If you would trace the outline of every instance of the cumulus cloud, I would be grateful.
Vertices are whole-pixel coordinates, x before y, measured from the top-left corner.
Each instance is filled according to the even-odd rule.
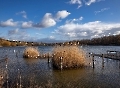
[[[100,13],[103,12],[110,9],[111,8],[104,8],[98,11],[93,12],[95,13],[96,16],[99,12]]]
[[[33,26],[33,22],[31,21],[27,21],[29,22],[23,22],[22,24],[22,28],[31,28]]]
[[[52,13],[47,13],[43,16],[42,20],[38,23],[36,23],[36,24],[31,21],[25,22],[14,22],[13,19],[9,19],[6,21],[5,22],[1,21],[0,23],[0,27],[15,26],[22,26],[20,27],[25,29],[26,28],[41,28],[39,29],[43,28],[47,28],[50,27],[55,26],[58,21],[64,19],[69,15],[71,14],[69,12],[65,10],[60,10],[62,11],[58,11],[54,16]],[[26,12],[24,11],[22,11],[16,14],[24,14],[22,15],[26,18],[28,17],[24,15],[26,15]],[[19,23],[20,23],[20,25],[16,25]]]
[[[69,3],[72,4],[77,4],[78,6],[79,9],[82,5],[82,1],[80,0],[70,0]]]
[[[53,18],[51,13],[46,13],[44,17],[43,18],[42,23],[41,21],[41,26],[46,27],[48,27],[56,25],[56,23],[54,19]]]
[[[27,19],[27,13],[25,11],[21,11],[21,12],[16,13],[16,15],[22,15],[23,18]]]
[[[39,23],[34,24],[32,21],[24,22],[22,22],[22,26],[20,27],[25,28],[30,28],[34,27],[39,28],[46,28],[51,27],[57,24],[56,23],[56,22],[51,13],[46,13],[43,18],[41,22]]]
[[[55,17],[50,13],[46,13],[43,18],[41,22],[33,25],[33,27],[42,28],[46,28],[51,27],[55,25],[56,25],[56,24],[58,20],[66,18],[70,13],[68,11],[64,10],[60,11],[58,11],[55,16]]]
[[[63,10],[62,11],[58,11],[56,14],[56,18],[54,19],[58,19],[57,20],[66,18],[67,16],[71,14],[72,13],[67,12],[69,11]]]
[[[0,22],[0,26],[2,27],[13,26],[17,26],[17,23],[19,22],[14,22],[13,19],[8,19],[7,21],[3,22],[4,21]]]
[[[33,25],[35,26],[33,27],[44,28],[50,27],[56,25],[56,22],[52,16],[52,14],[50,13],[46,13],[43,18],[41,22]]]
[[[59,29],[55,30],[55,33],[66,36],[73,38],[79,39],[80,38],[90,38],[103,36],[105,32],[107,35],[107,32],[109,32],[115,29],[120,29],[120,23],[106,23],[99,21],[93,21],[95,22],[90,22],[82,24],[74,23],[75,22],[71,23],[66,23],[66,24],[59,27],[57,28]]]

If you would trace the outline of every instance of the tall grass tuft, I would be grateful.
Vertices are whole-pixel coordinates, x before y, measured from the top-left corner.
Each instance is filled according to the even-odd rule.
[[[40,56],[40,54],[37,48],[33,47],[28,47],[26,48],[25,49],[23,55],[24,58],[39,58]]]
[[[85,64],[85,54],[83,50],[78,48],[77,46],[58,46],[54,48],[53,51],[53,60],[52,58],[53,63],[53,67],[58,68],[56,69],[61,69],[61,67],[64,69],[76,68],[83,67]]]

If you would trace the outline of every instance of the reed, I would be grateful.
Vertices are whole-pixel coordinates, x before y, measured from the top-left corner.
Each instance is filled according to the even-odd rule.
[[[53,49],[53,60],[52,58],[53,63],[53,67],[57,68],[58,69],[62,69],[60,68],[64,69],[69,68],[74,68],[83,67],[85,64],[85,54],[83,50],[78,48],[77,46],[57,46],[57,47]]]
[[[29,47],[25,48],[23,55],[24,58],[39,58],[40,56],[40,52],[39,54],[38,48],[34,47]]]

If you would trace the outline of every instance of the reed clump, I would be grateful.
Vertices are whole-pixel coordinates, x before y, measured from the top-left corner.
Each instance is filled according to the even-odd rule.
[[[25,49],[23,55],[24,58],[39,58],[40,56],[40,54],[38,48],[34,47],[28,47],[26,48]]]
[[[53,49],[53,60],[52,58],[53,63],[53,67],[57,68],[58,69],[62,69],[60,68],[64,69],[77,68],[85,66],[85,54],[83,50],[78,48],[77,46],[57,46],[57,47]]]

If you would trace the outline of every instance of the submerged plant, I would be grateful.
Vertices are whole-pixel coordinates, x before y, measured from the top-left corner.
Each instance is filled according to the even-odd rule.
[[[83,50],[78,48],[77,46],[57,46],[57,47],[53,49],[53,60],[52,58],[53,63],[53,67],[55,67],[59,69],[64,68],[62,69],[69,68],[74,68],[83,67],[85,64],[85,54]]]
[[[37,48],[33,47],[29,47],[25,48],[23,55],[23,57],[28,58],[37,58],[41,55],[40,54]]]

